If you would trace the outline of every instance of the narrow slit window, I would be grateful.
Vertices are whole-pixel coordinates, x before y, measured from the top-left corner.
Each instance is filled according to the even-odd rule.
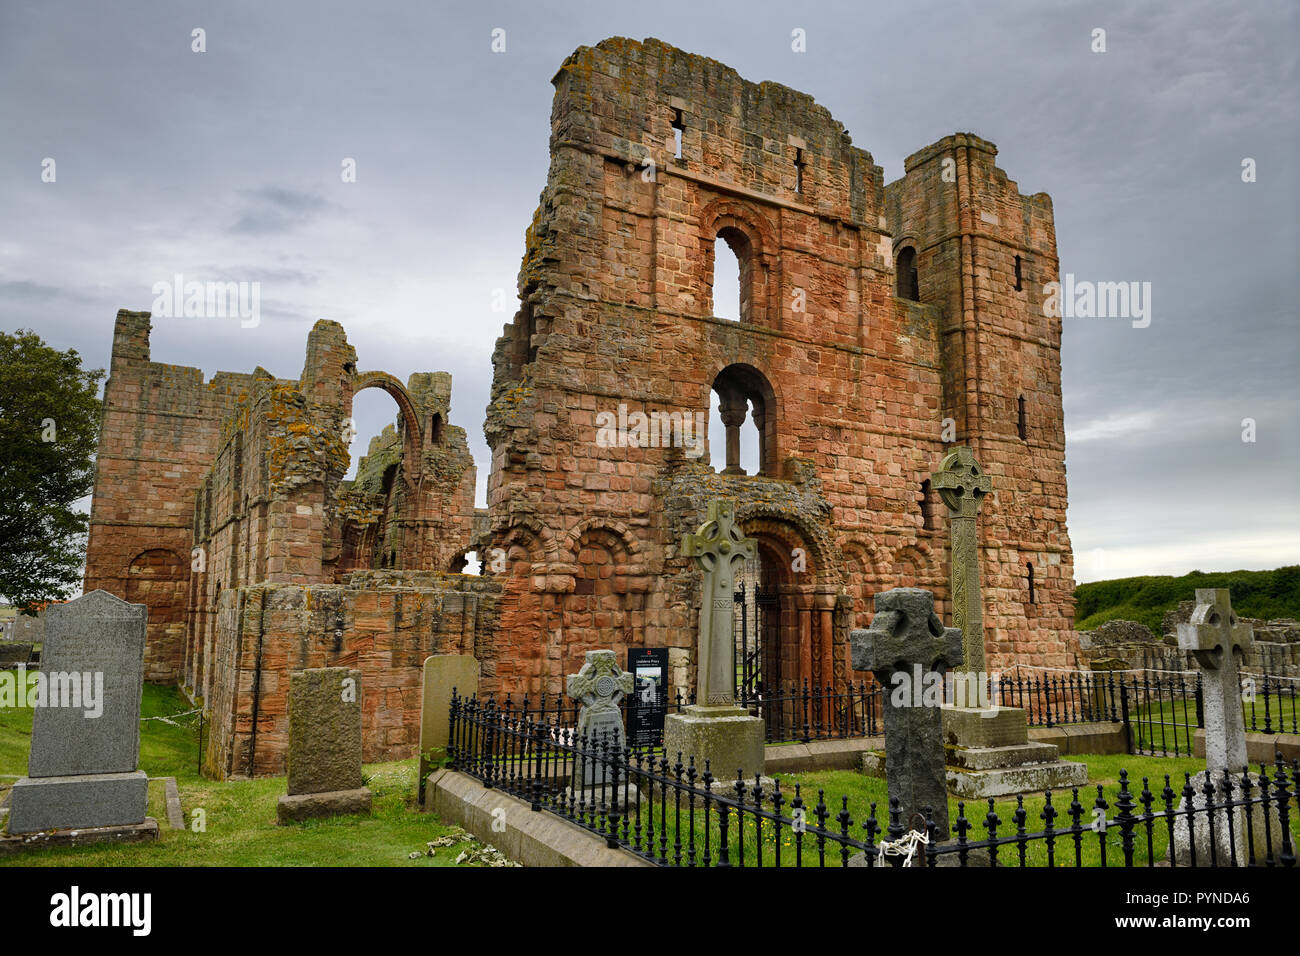
[[[805,165],[802,148],[796,148],[796,156],[794,161],[795,171],[795,190],[798,194],[803,192],[803,173]]]
[[[681,159],[682,155],[684,127],[683,111],[677,108],[674,112],[674,118],[672,123],[672,127],[674,131],[675,153],[675,158]]]
[[[1034,568],[1031,562],[1026,564],[1029,604],[1036,604],[1036,597],[1034,573]]]
[[[1014,267],[1015,291],[1022,291],[1022,261],[1021,256],[1017,255],[1014,261]]]
[[[1018,435],[1021,440],[1027,440],[1026,400],[1022,394],[1018,398],[1018,423],[1017,425]]]

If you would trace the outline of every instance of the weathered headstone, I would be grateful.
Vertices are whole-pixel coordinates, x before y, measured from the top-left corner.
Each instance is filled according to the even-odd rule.
[[[149,780],[138,767],[140,722],[147,615],[146,605],[129,603],[98,589],[69,603],[51,606],[47,612],[39,682],[44,688],[34,707],[28,776],[16,782],[12,792],[8,831],[15,834],[67,828],[142,827],[141,833],[133,837],[116,834],[113,839],[156,836],[157,823],[146,819]]]
[[[361,671],[355,669],[332,667],[300,671],[292,673],[289,700],[288,794],[280,798],[277,805],[277,820],[281,824],[313,817],[370,812],[372,794],[362,781]]]
[[[899,801],[904,827],[924,831],[923,822],[912,818],[928,809],[936,824],[938,840],[946,839],[949,830],[941,698],[926,698],[925,688],[937,679],[942,687],[942,674],[962,663],[962,631],[944,626],[934,611],[933,593],[922,589],[901,588],[875,594],[875,615],[869,628],[850,632],[852,668],[871,671],[884,689],[885,766],[889,797]]]
[[[683,535],[682,554],[693,559],[703,572],[702,605],[699,612],[696,703],[665,718],[664,751],[675,756],[679,751],[684,761],[691,757],[702,770],[707,762],[715,777],[729,781],[737,771],[747,779],[763,773],[765,736],[763,720],[735,704],[735,651],[733,627],[735,576],[746,560],[757,556],[756,541],[745,537],[735,523],[733,503],[719,499],[709,503],[707,519],[696,532]]]
[[[1220,809],[1214,812],[1213,857],[1210,842],[1210,816],[1203,791],[1208,778],[1215,791],[1214,800],[1216,807],[1229,799],[1222,791],[1226,772],[1236,784],[1248,765],[1239,668],[1254,642],[1252,626],[1239,620],[1232,608],[1229,589],[1197,589],[1195,607],[1188,622],[1176,625],[1179,648],[1191,653],[1201,672],[1206,770],[1192,776],[1194,817],[1190,832],[1195,835],[1197,865],[1205,866],[1213,859],[1218,865],[1246,865],[1251,861],[1247,833],[1253,834],[1255,862],[1262,862],[1265,854],[1265,825],[1271,832],[1273,848],[1280,846],[1280,826],[1270,813],[1266,825],[1263,807],[1249,807],[1250,827],[1246,825],[1247,808],[1235,809],[1230,834],[1227,811]],[[1192,857],[1187,816],[1179,816],[1175,822],[1173,849],[1177,865],[1189,865]],[[1258,775],[1249,774],[1252,786],[1259,787]],[[1177,809],[1187,811],[1185,795]]]
[[[569,675],[566,681],[566,694],[581,704],[576,731],[578,741],[585,739],[587,748],[593,755],[621,753],[626,745],[626,734],[619,702],[634,690],[634,675],[621,670],[616,661],[615,651],[597,650],[586,652],[584,665],[577,674]],[[597,759],[578,760],[573,771],[572,787],[576,790],[607,782],[610,778]]]
[[[1247,764],[1246,743],[1239,671],[1239,665],[1254,643],[1252,627],[1238,620],[1232,609],[1229,589],[1196,589],[1196,606],[1189,622],[1177,624],[1177,636],[1180,649],[1191,652],[1201,670],[1207,770],[1240,772]]]
[[[451,697],[454,689],[461,698],[477,695],[480,668],[477,659],[468,655],[434,655],[426,658],[423,668],[422,700],[418,769],[418,798],[423,802],[427,777],[446,754],[449,738],[450,721],[449,717]]]

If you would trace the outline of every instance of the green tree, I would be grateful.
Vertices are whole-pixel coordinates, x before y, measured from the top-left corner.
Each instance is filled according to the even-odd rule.
[[[88,516],[73,509],[75,504],[92,491],[100,412],[97,390],[104,370],[84,370],[76,350],[61,352],[46,345],[33,331],[19,329],[13,336],[0,331],[0,595],[21,608],[33,603],[67,597],[81,581]]]

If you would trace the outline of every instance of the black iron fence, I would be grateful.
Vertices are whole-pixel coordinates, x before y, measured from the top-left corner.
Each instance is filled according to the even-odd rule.
[[[986,678],[981,695],[977,689],[966,692],[958,682],[949,687],[944,700],[970,706],[999,705],[1024,709],[1031,728],[1095,722],[1117,722],[1125,725],[1131,754],[1160,756],[1191,755],[1197,729],[1204,727],[1203,694],[1200,673],[1145,671],[1088,672],[1076,671]],[[869,679],[835,686],[793,685],[778,693],[741,689],[736,702],[763,720],[768,744],[875,736],[883,733],[883,709],[888,689]],[[1267,733],[1300,733],[1296,705],[1297,681],[1269,676],[1243,675],[1243,712],[1246,730]],[[559,727],[576,728],[580,705],[556,694],[534,698],[501,698],[499,709]],[[637,709],[655,706],[679,713],[695,699],[678,691],[674,699],[647,700],[637,693],[621,701],[627,727],[635,726]],[[647,740],[649,747],[662,746],[662,735]]]
[[[796,784],[792,790],[754,780],[720,781],[705,767],[650,750],[613,747],[608,737],[589,741],[554,721],[488,701],[454,695],[450,709],[450,765],[529,804],[532,811],[554,813],[602,837],[610,848],[622,848],[661,866],[1078,866],[1204,866],[1237,865],[1293,867],[1295,862],[1291,807],[1300,761],[1287,765],[1279,754],[1274,768],[1201,780],[1185,774],[1181,788],[1167,776],[1153,791],[1146,777],[1135,791],[1125,770],[1108,797],[1103,786],[1096,786],[1096,798],[1073,787],[1067,800],[1060,794],[1016,798],[1013,810],[988,799],[986,812],[957,803],[948,840],[939,841],[939,828],[929,810],[906,822],[893,802],[882,822],[875,803],[851,811],[848,796],[828,802],[820,789],[815,802]]]

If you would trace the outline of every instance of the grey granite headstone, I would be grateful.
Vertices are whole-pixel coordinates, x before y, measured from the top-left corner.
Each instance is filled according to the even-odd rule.
[[[147,614],[146,605],[130,604],[100,589],[66,604],[52,606],[47,610],[40,676],[44,692],[34,709],[28,776],[15,783],[8,826],[11,833],[25,833],[57,828],[85,828],[144,823],[147,806],[147,776],[138,770],[140,721]]]
[[[852,668],[872,671],[883,688],[886,774],[889,798],[898,800],[902,811],[901,821],[906,829],[924,829],[912,816],[930,808],[939,840],[947,839],[949,827],[942,716],[938,701],[927,701],[916,680],[943,674],[963,662],[962,630],[944,626],[934,611],[933,593],[922,589],[898,588],[875,595],[876,612],[870,628],[850,632]]]
[[[581,703],[576,733],[580,741],[585,734],[588,751],[597,756],[604,752],[621,754],[626,744],[626,735],[619,703],[634,687],[634,674],[620,670],[613,650],[598,650],[586,652],[584,665],[577,674],[567,676],[566,687],[567,695]],[[608,775],[596,759],[586,759],[574,768],[573,786],[578,790],[606,781]]]

